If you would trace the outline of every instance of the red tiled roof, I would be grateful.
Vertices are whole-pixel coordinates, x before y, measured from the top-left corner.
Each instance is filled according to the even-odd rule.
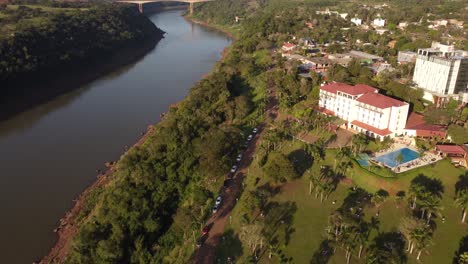
[[[297,46],[296,45],[292,43],[286,42],[288,43],[284,43],[283,46],[283,47],[290,48]]]
[[[446,126],[439,125],[435,125],[427,124],[424,120],[422,115],[413,112],[409,115],[406,126],[405,130],[406,129],[416,130],[416,135],[422,137],[440,137],[445,138],[446,136]]]
[[[426,124],[426,123],[423,118],[423,115],[418,114],[413,112],[411,112],[407,120],[406,127],[406,129],[411,129],[416,126]]]
[[[381,94],[375,93],[368,93],[359,97],[356,101],[376,107],[382,109],[384,109],[395,106],[396,107],[402,106],[408,104],[406,103],[398,100]]]
[[[382,129],[376,128],[367,124],[361,122],[356,120],[355,120],[350,123],[352,124],[369,131],[379,135],[382,136],[386,136],[392,133],[390,130],[386,129]]]
[[[335,114],[335,112],[331,110],[327,109],[323,107],[319,107],[318,110],[319,111],[325,114],[334,116]]]
[[[343,83],[335,82],[324,85],[319,89],[327,91],[336,94],[338,90],[339,91],[352,95],[357,95],[369,93],[375,93],[379,90],[375,88],[367,85],[361,84],[360,84],[353,86]]]
[[[450,154],[463,155],[466,153],[464,149],[460,146],[456,145],[436,145],[436,150],[440,151],[444,153]]]

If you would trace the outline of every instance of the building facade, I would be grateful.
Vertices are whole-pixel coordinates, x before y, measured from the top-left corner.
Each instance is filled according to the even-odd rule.
[[[378,89],[367,85],[360,84],[353,86],[342,83],[334,82],[326,85],[322,85],[320,89],[319,108],[321,112],[330,115],[337,116],[345,121],[344,127],[359,132],[383,141],[384,137],[393,137],[402,135],[404,131],[409,110],[409,104],[378,93]]]
[[[432,47],[427,49],[419,49],[414,70],[413,81],[417,86],[423,89],[426,93],[425,98],[434,102],[439,103],[451,97],[456,97],[463,100],[464,94],[468,93],[468,52],[460,50],[455,50],[453,46],[443,45],[433,41]]]

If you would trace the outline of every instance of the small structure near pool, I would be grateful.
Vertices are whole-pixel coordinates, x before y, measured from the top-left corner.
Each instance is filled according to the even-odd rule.
[[[435,150],[438,156],[446,158],[447,157],[451,159],[453,164],[457,165],[456,166],[460,165],[466,167],[468,167],[468,159],[467,150],[468,148],[456,145],[436,145],[436,149]]]

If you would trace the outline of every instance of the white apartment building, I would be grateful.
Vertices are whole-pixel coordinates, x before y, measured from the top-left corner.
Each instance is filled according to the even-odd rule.
[[[359,132],[364,133],[369,136],[377,139],[382,140],[386,137],[394,137],[403,134],[406,124],[409,108],[409,104],[378,93],[378,89],[367,85],[361,84],[353,86],[343,83],[333,82],[333,83],[322,85],[320,89],[319,110],[326,114],[336,116],[346,121],[343,127]]]
[[[431,48],[423,49],[418,50],[413,78],[414,83],[425,91],[425,98],[439,104],[451,97],[457,98],[463,100],[468,92],[468,51],[455,50],[453,45],[443,45],[437,42],[433,42]]]

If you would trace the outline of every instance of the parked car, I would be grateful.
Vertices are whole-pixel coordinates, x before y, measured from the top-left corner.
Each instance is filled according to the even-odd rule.
[[[248,136],[247,140],[250,141],[253,139],[253,135],[252,134]]]
[[[247,148],[249,144],[249,142],[247,140],[244,144],[244,148]]]
[[[232,173],[235,173],[237,170],[237,165],[235,165],[231,168],[230,172]]]
[[[205,235],[203,235],[197,239],[196,244],[197,247],[201,247],[207,238],[207,236]]]
[[[220,206],[216,204],[215,204],[212,210],[213,213],[216,213],[218,210]]]
[[[224,189],[225,188],[228,188],[230,186],[231,182],[230,178],[228,179],[226,179],[223,184]]]
[[[220,205],[222,201],[222,197],[220,196],[219,195],[216,199],[215,203],[216,205]]]
[[[259,131],[258,130],[257,128],[254,128],[252,132],[255,134]]]
[[[237,162],[240,162],[242,159],[242,154],[239,154],[236,159]]]
[[[208,225],[204,227],[203,226],[202,232],[202,236],[206,235],[209,231],[211,228],[212,227]]]

